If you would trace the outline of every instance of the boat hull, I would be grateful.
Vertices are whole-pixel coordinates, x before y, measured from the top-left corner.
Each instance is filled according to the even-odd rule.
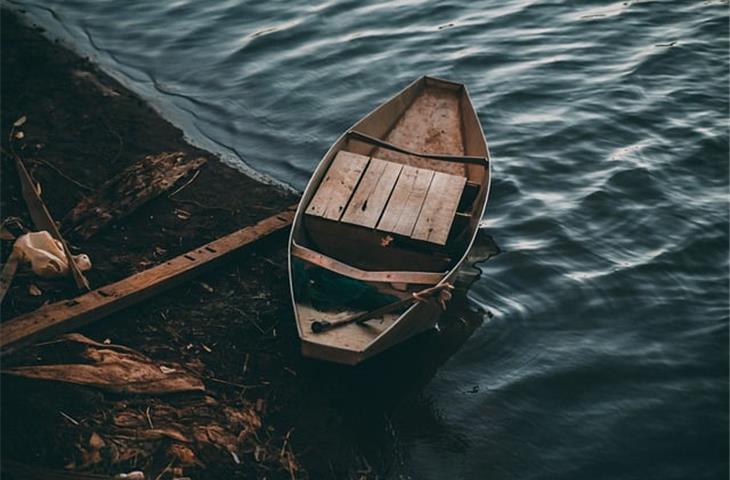
[[[296,323],[304,356],[350,365],[354,365],[435,326],[442,312],[440,306],[434,302],[415,302],[403,312],[387,315],[369,322],[367,326],[355,325],[343,327],[343,331],[321,336],[313,335],[308,327],[313,319],[327,313],[303,304],[294,281],[294,263],[300,261],[292,253],[298,242],[304,242],[308,236],[304,220],[306,208],[331,165],[336,154],[345,148],[356,153],[387,158],[388,152],[352,140],[348,134],[355,131],[377,138],[390,139],[394,137],[400,145],[411,143],[423,147],[424,143],[409,139],[404,133],[413,132],[417,135],[426,131],[407,115],[421,104],[430,109],[427,101],[419,101],[431,82],[444,89],[459,92],[459,110],[462,118],[458,141],[463,145],[455,151],[442,151],[447,148],[456,149],[448,144],[448,138],[433,147],[432,152],[438,154],[473,155],[486,158],[485,166],[453,165],[427,158],[421,159],[427,167],[457,172],[475,180],[478,190],[468,227],[468,235],[457,255],[449,264],[436,284],[451,283],[455,277],[473,243],[487,203],[491,173],[488,150],[484,136],[465,87],[460,84],[429,77],[421,77],[358,122],[332,145],[319,164],[305,190],[295,217],[289,243],[290,287]],[[416,285],[373,282],[376,287],[406,296],[420,288]],[[387,160],[410,164],[418,159],[406,154],[390,156]],[[426,98],[433,104],[439,99]],[[345,314],[332,317],[335,321]]]

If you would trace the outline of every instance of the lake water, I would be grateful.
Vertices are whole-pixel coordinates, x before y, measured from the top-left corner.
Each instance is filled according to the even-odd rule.
[[[493,181],[479,248],[497,254],[480,264],[481,273],[440,333],[403,348],[424,363],[420,379],[399,377],[395,367],[388,391],[367,415],[382,419],[364,427],[363,452],[377,452],[388,478],[437,479],[728,479],[728,1],[496,1],[488,2],[407,0],[396,2],[317,1],[263,2],[13,0],[52,35],[65,40],[157,107],[196,143],[222,155],[225,160],[301,190],[323,153],[344,129],[415,78],[427,73],[467,83],[485,130],[493,158]],[[354,419],[367,404],[342,411]]]

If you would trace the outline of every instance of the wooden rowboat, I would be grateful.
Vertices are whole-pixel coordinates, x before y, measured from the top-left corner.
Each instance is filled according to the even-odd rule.
[[[453,280],[473,243],[487,202],[491,174],[488,148],[480,124],[464,84],[423,76],[363,118],[337,140],[323,157],[305,190],[294,219],[289,245],[290,287],[303,355],[340,363],[355,364],[436,325],[442,309],[434,297]],[[433,297],[416,299],[413,294],[430,288]],[[352,322],[357,315],[367,321]]]

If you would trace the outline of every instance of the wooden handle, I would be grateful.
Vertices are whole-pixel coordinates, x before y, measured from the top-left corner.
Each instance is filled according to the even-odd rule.
[[[312,322],[310,326],[313,333],[322,333],[322,332],[354,323],[361,324],[374,318],[408,305],[416,301],[420,301],[435,294],[446,288],[453,289],[452,285],[448,283],[444,283],[439,285],[433,286],[412,294],[411,297],[400,300],[371,311],[360,313],[336,322],[331,322],[323,320],[317,320]]]

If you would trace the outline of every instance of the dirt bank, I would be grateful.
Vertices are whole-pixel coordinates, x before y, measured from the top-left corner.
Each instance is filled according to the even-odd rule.
[[[1,396],[3,473],[9,478],[85,478],[82,474],[112,475],[137,469],[146,471],[148,478],[182,476],[205,479],[260,478],[364,479],[408,477],[401,441],[390,420],[395,409],[406,408],[408,421],[438,429],[440,415],[418,396],[438,367],[480,324],[482,316],[469,313],[462,293],[452,300],[459,317],[440,334],[425,334],[354,369],[302,359],[290,307],[285,264],[285,233],[279,233],[245,250],[237,259],[196,280],[79,330],[92,340],[131,347],[154,362],[192,373],[203,380],[206,392],[165,395],[137,395],[114,393],[96,388],[2,376]],[[25,26],[16,14],[2,11],[2,133],[2,219],[14,215],[30,226],[11,156],[13,151],[25,160],[55,218],[61,219],[82,197],[144,156],[172,150],[209,159],[193,182],[171,198],[165,194],[89,240],[71,239],[73,251],[89,253],[95,267],[87,274],[93,288],[126,277],[274,213],[297,201],[291,194],[253,180],[219,162],[213,155],[186,144],[179,130],[162,119],[141,100],[85,60],[47,39],[36,29]],[[77,293],[69,280],[41,281],[28,273],[17,275],[2,305],[2,321]],[[3,367],[73,361],[80,347],[70,341],[30,347],[2,360]],[[17,463],[55,470],[11,475],[7,467],[18,469]],[[8,139],[13,123],[25,115],[22,138]],[[2,261],[6,258],[12,242],[2,241]],[[42,294],[30,295],[31,284]],[[71,477],[58,476],[63,471],[73,472]]]

